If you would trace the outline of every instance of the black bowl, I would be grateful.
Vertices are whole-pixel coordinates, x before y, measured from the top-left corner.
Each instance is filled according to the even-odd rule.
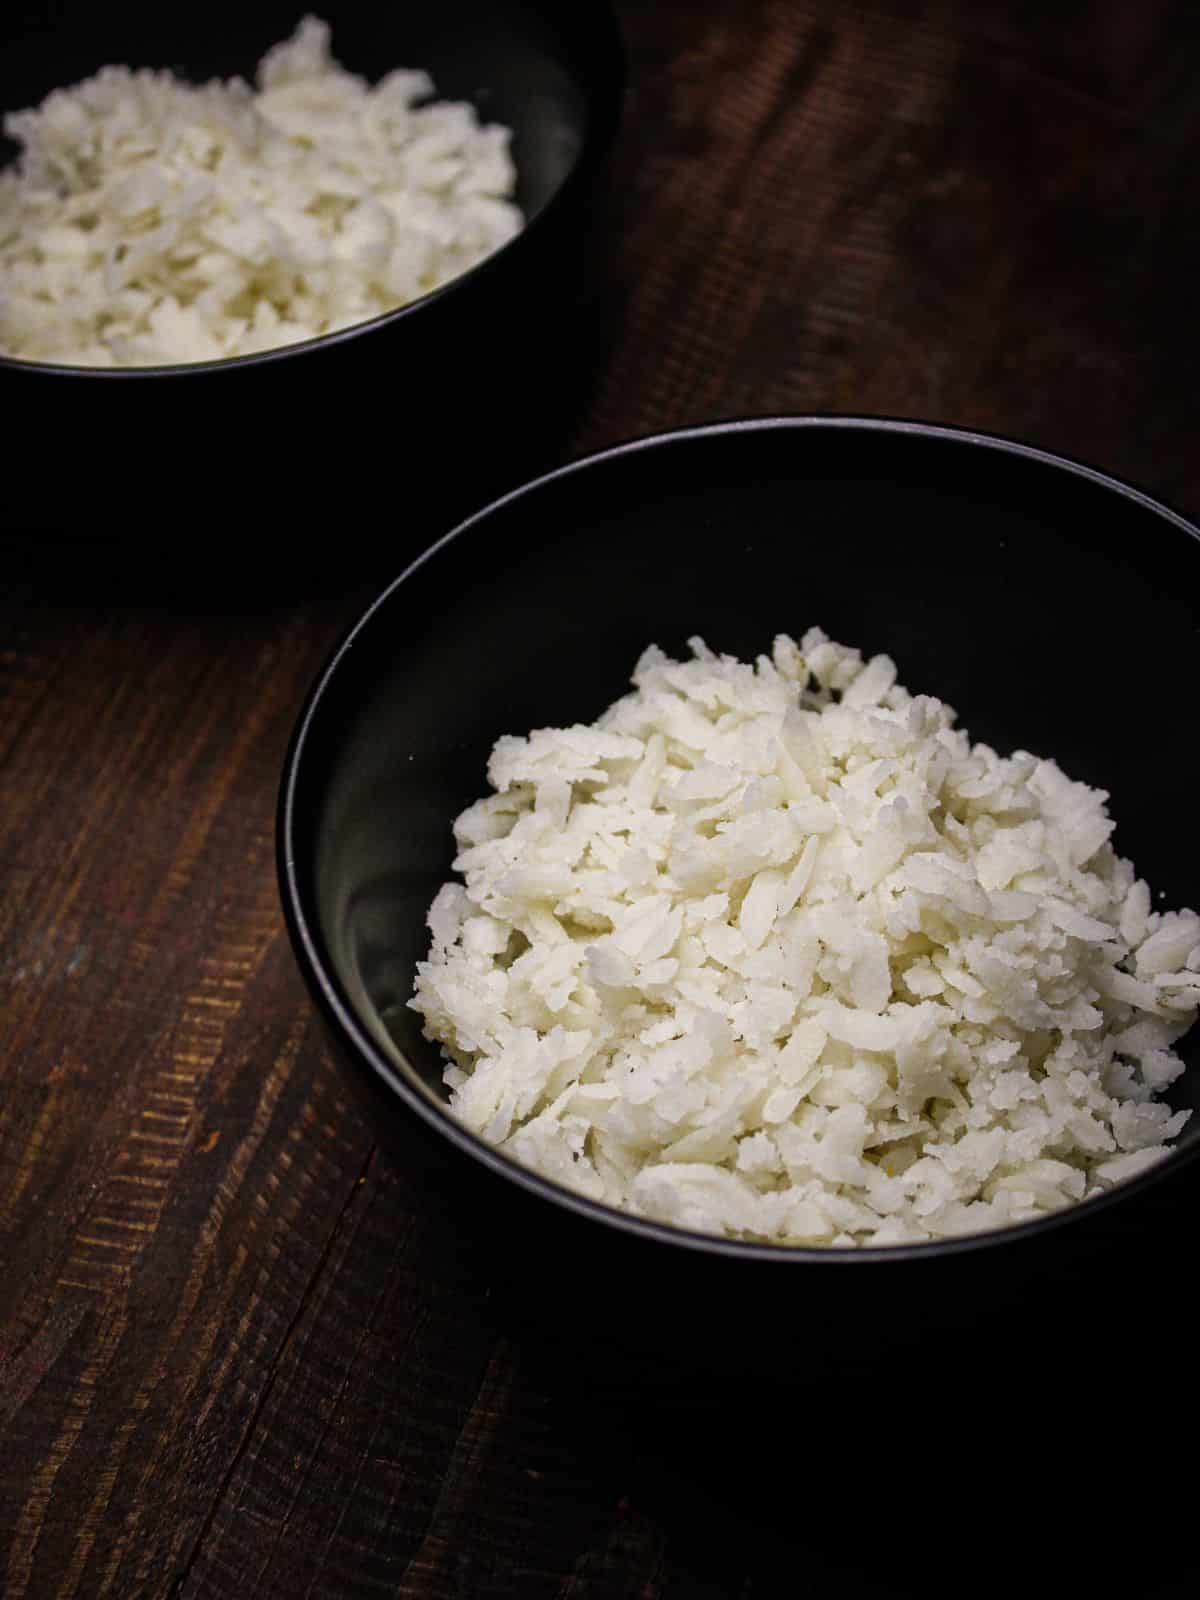
[[[601,0],[455,0],[419,5],[338,0],[320,13],[332,24],[334,54],[345,66],[374,80],[400,65],[430,70],[440,97],[473,101],[483,119],[510,126],[525,230],[475,269],[417,301],[345,331],[259,355],[188,366],[95,370],[0,359],[0,393],[10,470],[0,526],[168,534],[180,525],[201,526],[211,539],[234,532],[290,543],[297,523],[335,516],[339,529],[385,530],[405,561],[432,537],[422,524],[436,482],[438,501],[462,494],[461,510],[532,467],[553,423],[570,417],[570,385],[587,380],[579,307],[589,291],[587,268],[595,247],[590,211],[622,99],[623,57],[612,12]],[[0,111],[21,109],[111,63],[168,68],[191,80],[252,75],[264,51],[291,32],[302,10],[215,0],[189,22],[177,9],[131,0],[98,7],[81,0],[16,0],[0,59]],[[0,138],[0,162],[16,152]]]
[[[705,426],[636,442],[570,465],[496,502],[447,535],[382,594],[332,657],[302,712],[284,772],[278,834],[282,898],[298,960],[378,1134],[467,1228],[500,1227],[493,1255],[530,1309],[550,1277],[557,1323],[605,1328],[712,1371],[786,1359],[797,1337],[854,1361],[901,1337],[987,1314],[989,1322],[1080,1293],[1076,1275],[1102,1272],[1109,1287],[1157,1270],[1154,1246],[1196,1221],[1198,1126],[1158,1168],[1085,1205],[1003,1231],[923,1245],[840,1252],[729,1242],[661,1227],[572,1196],[491,1150],[450,1116],[440,1086],[441,1060],[405,1003],[427,942],[424,913],[452,863],[451,818],[485,790],[485,760],[497,735],[593,718],[624,690],[635,658],[649,641],[682,652],[689,634],[746,658],[768,647],[773,635],[819,623],[835,638],[895,656],[904,683],[950,701],[976,740],[1053,754],[1071,775],[1110,791],[1119,846],[1173,905],[1200,904],[1194,798],[1200,547],[1194,527],[1137,491],[1078,464],[995,438],[904,422],[806,416]],[[1195,1038],[1177,1103],[1196,1106],[1200,1085]]]

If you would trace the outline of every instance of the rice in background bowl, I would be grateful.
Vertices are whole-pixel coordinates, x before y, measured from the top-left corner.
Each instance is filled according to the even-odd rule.
[[[329,25],[307,16],[291,37],[267,52],[257,68],[257,94],[239,79],[194,87],[171,74],[110,66],[82,84],[57,90],[36,110],[8,113],[4,129],[22,148],[17,164],[0,175],[0,352],[17,359],[96,367],[169,365],[251,354],[342,330],[423,296],[477,264],[520,231],[508,128],[480,125],[472,105],[437,102],[433,80],[423,71],[395,69],[371,87],[331,57]]]
[[[436,516],[459,515],[504,480],[541,467],[577,414],[590,374],[595,298],[604,285],[603,229],[595,204],[621,101],[624,62],[611,10],[600,0],[563,8],[544,0],[450,0],[437,8],[363,7],[334,2],[323,7],[346,70],[375,83],[402,62],[420,63],[444,100],[474,105],[480,122],[509,128],[522,230],[481,262],[411,303],[316,338],[240,356],[168,366],[78,367],[0,357],[0,393],[8,423],[7,446],[22,466],[0,507],[0,526],[143,542],[150,570],[169,557],[175,570],[219,560],[234,587],[249,565],[256,586],[304,533],[342,526],[351,509],[364,524],[383,506],[399,562],[427,543]],[[0,109],[40,104],[57,86],[90,78],[106,61],[171,72],[194,84],[246,75],[280,37],[280,17],[272,8],[214,0],[200,20],[125,0],[100,10],[79,0],[64,0],[50,12],[34,8],[0,55]],[[342,539],[330,565],[353,581],[356,541]],[[188,535],[184,551],[162,536],[167,526]]]

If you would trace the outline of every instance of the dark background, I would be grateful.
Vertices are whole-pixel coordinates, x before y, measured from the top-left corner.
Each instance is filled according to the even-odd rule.
[[[506,1266],[447,1230],[413,1186],[383,1162],[332,1066],[281,933],[272,852],[274,790],[290,725],[314,670],[365,597],[427,538],[397,501],[381,556],[350,507],[331,549],[270,564],[249,538],[233,550],[162,536],[131,551],[93,542],[9,540],[0,578],[0,1592],[8,1596],[507,1596],[535,1600],[1046,1592],[1051,1578],[1086,1570],[1096,1592],[1191,1593],[1195,1585],[1172,1439],[1195,1434],[1179,1299],[1152,1297],[1111,1347],[1104,1305],[1080,1305],[1077,1339],[1100,1376],[1071,1386],[1071,1341],[1049,1348],[1033,1307],[1021,1363],[962,1344],[895,1361],[886,1331],[911,1308],[881,1305],[878,1367],[791,1401],[760,1386],[711,1418],[592,1403],[598,1372],[546,1370],[495,1309]],[[595,384],[568,446],[572,455],[656,427],[733,413],[817,409],[909,415],[998,430],[1086,458],[1200,512],[1194,397],[1199,40],[1190,4],[1079,3],[623,1],[632,87],[614,167],[605,301],[594,312]]]

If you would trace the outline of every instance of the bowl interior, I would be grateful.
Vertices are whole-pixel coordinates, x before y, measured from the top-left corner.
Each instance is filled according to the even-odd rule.
[[[538,213],[559,188],[578,157],[592,114],[587,91],[604,8],[591,4],[561,6],[545,0],[446,0],[437,4],[388,4],[373,0],[333,0],[315,10],[332,25],[332,53],[347,69],[375,80],[399,66],[429,70],[440,98],[471,100],[485,121],[500,121],[514,130],[513,152],[518,172],[518,201],[528,220]],[[292,32],[305,9],[215,0],[189,23],[186,13],[144,0],[117,0],[100,8],[83,0],[16,0],[6,17],[6,44],[0,56],[0,112],[38,105],[51,90],[73,84],[108,64],[170,69],[192,82],[238,75],[251,81],[261,55]],[[15,154],[16,145],[0,138],[0,165]]]
[[[438,1097],[442,1061],[405,1004],[426,945],[425,910],[451,869],[453,816],[486,791],[486,758],[498,735],[593,718],[624,690],[639,652],[651,642],[678,653],[697,632],[714,648],[747,657],[769,648],[774,635],[818,624],[838,640],[895,656],[904,685],[948,700],[976,741],[1053,756],[1071,776],[1109,791],[1119,852],[1132,858],[1166,906],[1200,905],[1200,858],[1194,832],[1195,700],[1200,542],[1184,524],[1108,480],[1000,443],[900,426],[803,421],[696,430],[584,462],[490,508],[437,549],[388,592],[339,658],[306,732],[295,791],[295,842],[303,906],[336,980],[385,1054]],[[1191,1037],[1176,1104],[1200,1104],[1200,1040]]]

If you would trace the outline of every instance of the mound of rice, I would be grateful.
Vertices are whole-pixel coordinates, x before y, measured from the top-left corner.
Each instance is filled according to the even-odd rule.
[[[291,39],[268,51],[257,72],[258,93],[240,80],[191,87],[169,73],[110,66],[83,84],[52,93],[40,108],[5,116],[4,131],[24,148],[19,163],[0,175],[0,352],[21,359],[98,367],[205,361],[255,352],[342,329],[413,300],[475,265],[521,230],[507,128],[480,125],[471,105],[428,101],[435,87],[424,71],[394,71],[372,87],[331,60],[329,26],[309,16]]]
[[[1112,849],[1105,794],[1068,779],[1053,761],[972,744],[945,703],[903,690],[888,656],[863,657],[813,629],[798,644],[784,635],[752,666],[690,641],[694,659],[680,663],[651,647],[636,666],[633,689],[595,724],[500,739],[488,765],[493,791],[454,823],[463,884],[443,886],[428,915],[433,944],[410,1003],[446,1051],[453,1108],[467,1125],[519,1161],[596,1200],[683,1227],[745,1239],[841,1246],[932,1240],[1017,1223],[1082,1199],[1157,1162],[1188,1117],[1155,1099],[1183,1070],[1173,1048],[1200,1006],[1200,919],[1193,911],[1152,912],[1149,888]]]

